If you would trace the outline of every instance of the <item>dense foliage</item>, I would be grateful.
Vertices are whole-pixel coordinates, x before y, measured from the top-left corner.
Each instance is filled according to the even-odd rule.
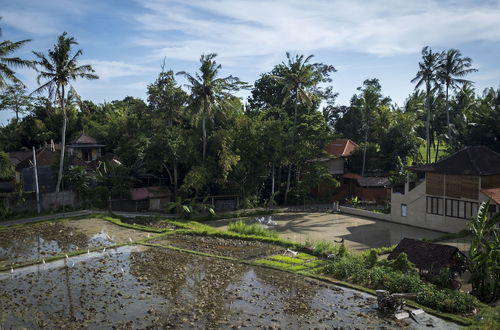
[[[147,87],[147,101],[131,97],[100,104],[80,99],[69,83],[78,78],[97,79],[91,66],[76,63],[83,51],[71,52],[76,40],[63,33],[49,53],[34,52],[37,62],[3,57],[4,81],[11,80],[14,84],[0,87],[0,110],[12,110],[16,117],[0,128],[0,151],[7,152],[40,147],[46,143],[73,140],[84,132],[106,146],[104,151],[115,153],[124,167],[84,178],[86,172],[66,165],[62,156],[58,165],[63,174],[62,187],[71,186],[83,196],[120,196],[129,187],[153,183],[167,188],[181,200],[220,194],[240,195],[242,207],[265,205],[304,203],[310,199],[310,190],[319,183],[338,184],[323,163],[312,161],[327,156],[323,148],[336,137],[350,138],[360,145],[350,160],[350,170],[368,175],[402,176],[404,166],[427,159],[426,144],[435,159],[467,145],[482,144],[500,152],[500,89],[489,88],[479,97],[465,75],[475,71],[470,60],[455,49],[440,53],[424,48],[415,81],[416,87],[425,86],[424,91],[417,90],[409,96],[403,107],[399,107],[384,95],[379,79],[366,79],[353,96],[349,105],[337,105],[331,76],[337,71],[332,65],[314,62],[312,56],[286,54],[286,60],[264,74],[251,86],[230,75],[225,77],[215,54],[201,55],[198,73],[178,72],[187,82],[186,89],[179,84],[173,71],[162,69],[156,80]],[[47,97],[35,97],[4,69],[11,65],[32,66],[36,64],[41,84],[37,91],[48,91]],[[234,94],[240,88],[250,88],[250,96],[245,104]],[[28,41],[23,41],[15,47],[8,42],[2,44],[4,54],[9,54]]]

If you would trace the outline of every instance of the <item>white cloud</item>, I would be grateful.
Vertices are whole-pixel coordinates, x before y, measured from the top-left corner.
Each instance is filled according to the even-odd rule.
[[[40,35],[44,35],[51,34],[56,32],[58,23],[56,19],[46,13],[26,10],[3,10],[1,14],[2,16],[2,20],[1,22],[20,30],[27,32],[31,34]]]
[[[197,60],[202,53],[218,52],[225,61],[236,63],[243,57],[262,56],[262,61],[249,60],[251,66],[263,64],[269,56],[281,55],[286,50],[306,53],[321,50],[355,51],[383,56],[416,53],[424,46],[446,43],[460,43],[479,40],[500,42],[500,1],[484,4],[473,2],[447,2],[435,0],[424,0],[413,3],[406,1],[331,1],[327,0],[309,1],[273,1],[195,0],[188,3],[178,0],[163,1],[157,0],[142,0],[145,12],[135,16],[141,30],[148,35],[136,40],[139,45],[152,47],[156,58],[164,57],[185,60]]]
[[[131,64],[123,62],[117,61],[105,61],[92,59],[90,60],[86,60],[85,62],[91,65],[101,80],[105,80],[119,77],[138,76],[142,75],[146,73],[155,72],[159,72],[159,69],[157,69],[141,65]]]

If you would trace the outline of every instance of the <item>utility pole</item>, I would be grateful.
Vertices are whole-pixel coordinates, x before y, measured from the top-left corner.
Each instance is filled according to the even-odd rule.
[[[41,213],[40,204],[39,190],[38,177],[37,168],[36,153],[34,145],[33,148],[33,161],[34,167],[35,185],[36,196],[37,206],[37,213]]]

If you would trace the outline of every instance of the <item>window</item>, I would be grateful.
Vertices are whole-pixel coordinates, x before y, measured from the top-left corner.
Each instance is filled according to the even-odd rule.
[[[406,217],[407,215],[407,205],[405,204],[401,204],[401,215],[402,217]]]
[[[475,202],[452,199],[446,199],[445,204],[445,216],[465,219],[469,219],[477,215],[479,203]]]
[[[430,214],[441,215],[445,214],[444,213],[444,203],[443,199],[444,198],[427,196],[426,203],[426,212]]]

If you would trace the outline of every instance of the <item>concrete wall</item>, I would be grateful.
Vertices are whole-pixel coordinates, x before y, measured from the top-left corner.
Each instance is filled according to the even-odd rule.
[[[432,214],[428,214],[426,211],[426,195],[425,190],[426,186],[424,181],[409,192],[407,187],[405,190],[406,194],[394,193],[391,194],[391,217],[390,221],[403,224],[406,224],[423,228],[453,233],[467,228],[468,226],[469,220]],[[401,204],[406,204],[407,210],[407,216],[402,216]]]
[[[391,221],[391,215],[389,214],[374,212],[357,208],[353,208],[344,206],[340,206],[340,211],[344,213],[359,216],[367,217],[381,220],[390,221]]]
[[[75,192],[71,191],[64,191],[57,193],[40,193],[40,203],[42,211],[52,210],[56,210],[62,207],[76,207],[79,203]],[[22,201],[16,198],[15,194],[11,194],[10,196],[5,195],[0,198],[0,201],[4,207],[14,211],[15,212],[37,212],[36,193],[29,193]]]

